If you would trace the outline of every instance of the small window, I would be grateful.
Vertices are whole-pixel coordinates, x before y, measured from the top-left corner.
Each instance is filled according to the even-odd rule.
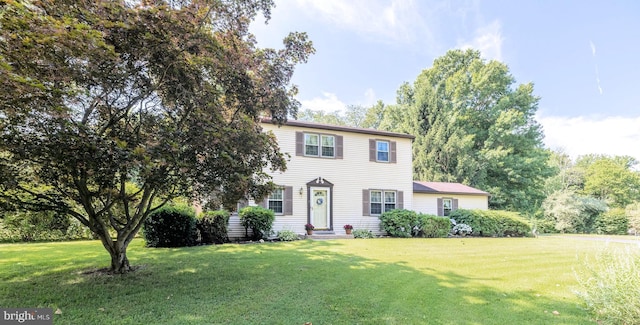
[[[377,161],[384,162],[389,162],[389,142],[387,141],[376,141],[376,157]]]
[[[396,191],[392,191],[370,190],[370,215],[381,215],[382,213],[396,209],[397,205],[396,203],[397,193]]]
[[[442,200],[443,210],[443,215],[445,216],[449,216],[452,210],[452,208],[453,204],[452,199],[444,199]]]
[[[277,188],[269,195],[268,200],[268,209],[269,209],[275,212],[273,213],[279,214],[283,214],[284,212],[284,204],[283,199],[284,197],[283,192],[284,192],[283,188]]]
[[[370,213],[373,215],[378,215],[382,214],[382,191],[371,191],[370,194],[370,200],[371,208]]]
[[[335,140],[334,136],[325,135],[321,135],[321,146],[322,148],[321,153],[322,157],[328,157],[333,158],[335,155]]]
[[[316,134],[305,134],[305,155],[312,156],[318,156],[319,152],[319,142],[318,135]]]
[[[385,211],[389,211],[395,209],[396,207],[396,192],[392,191],[386,191],[384,192],[385,200]]]

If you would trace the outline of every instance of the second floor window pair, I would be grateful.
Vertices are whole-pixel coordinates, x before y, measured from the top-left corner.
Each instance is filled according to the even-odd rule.
[[[304,142],[305,148],[305,156],[317,156],[331,158],[335,157],[335,137],[330,135],[305,134]]]

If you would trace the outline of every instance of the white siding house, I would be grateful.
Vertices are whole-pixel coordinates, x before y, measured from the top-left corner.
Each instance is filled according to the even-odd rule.
[[[488,200],[491,194],[459,183],[433,182],[413,181],[413,198],[414,210],[420,212],[440,216],[448,216],[450,212],[459,208],[468,209],[488,209]]]
[[[282,152],[290,156],[286,172],[268,172],[279,188],[262,202],[249,201],[250,205],[261,205],[276,211],[273,231],[290,230],[300,234],[305,232],[304,225],[311,222],[315,227],[315,232],[344,234],[343,225],[350,224],[356,229],[367,229],[376,234],[383,234],[378,216],[386,210],[401,208],[436,214],[439,200],[455,193],[415,193],[416,185],[412,179],[412,135],[367,129],[329,125],[298,121],[289,121],[280,127],[264,119],[262,126],[265,132],[274,132]],[[487,208],[487,192],[482,195],[463,193],[456,193],[457,205],[467,208]],[[237,214],[232,214],[229,226],[229,238],[245,237],[245,230],[240,224]]]

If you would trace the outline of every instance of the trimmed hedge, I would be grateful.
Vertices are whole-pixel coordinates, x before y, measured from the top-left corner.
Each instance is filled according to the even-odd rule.
[[[248,236],[248,229],[252,230],[251,240],[257,240],[266,238],[271,234],[273,223],[275,219],[275,214],[272,210],[257,206],[248,206],[240,210],[239,213],[240,220],[245,229],[245,236]]]
[[[449,218],[445,217],[441,217],[433,215],[423,214],[418,214],[419,222],[419,237],[436,238],[447,238],[451,230],[451,222]]]
[[[413,237],[419,237],[438,238],[447,237],[451,228],[451,224],[449,218],[423,214],[419,214],[414,211],[402,209],[397,209],[383,213],[380,217],[382,227],[390,236],[406,238]]]
[[[197,233],[195,212],[190,207],[184,206],[177,206],[167,205],[155,211],[144,221],[143,228],[143,236],[148,247],[182,247],[195,245],[197,241]]]
[[[218,210],[214,211],[207,211],[200,215],[196,222],[196,226],[200,233],[201,243],[206,244],[221,244],[228,241],[228,224],[230,216],[229,212],[225,210]]]
[[[417,236],[419,229],[418,230],[419,221],[418,214],[414,211],[402,209],[396,209],[394,210],[388,211],[379,216],[383,228],[390,236],[406,238]]]
[[[622,235],[626,235],[628,231],[629,225],[629,220],[624,209],[616,208],[610,210],[599,216],[597,218],[594,223],[594,226],[596,233],[601,234]]]
[[[528,221],[515,212],[496,210],[474,210],[458,209],[451,212],[450,217],[458,223],[463,223],[472,227],[472,236],[492,237],[517,236],[527,236],[531,235],[531,227]]]

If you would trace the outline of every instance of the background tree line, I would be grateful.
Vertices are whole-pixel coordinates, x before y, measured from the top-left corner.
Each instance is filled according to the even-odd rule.
[[[482,60],[478,51],[452,50],[434,61],[431,67],[421,72],[413,83],[406,82],[397,89],[396,104],[386,104],[380,101],[370,107],[348,106],[344,112],[329,112],[302,110],[298,117],[303,120],[408,133],[416,136],[413,148],[414,179],[463,183],[491,193],[490,207],[518,212],[535,220],[543,231],[581,232],[604,231],[597,227],[602,217],[630,223],[634,229],[640,229],[636,219],[640,197],[640,175],[634,169],[638,162],[630,157],[613,157],[590,155],[579,157],[574,163],[565,153],[552,151],[544,147],[542,127],[534,120],[540,98],[534,95],[534,84],[517,84],[506,65],[500,62]]]

